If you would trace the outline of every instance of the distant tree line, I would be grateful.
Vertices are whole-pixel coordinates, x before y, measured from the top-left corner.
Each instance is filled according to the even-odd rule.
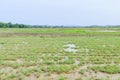
[[[0,28],[55,28],[60,27],[58,28],[67,27],[65,26],[53,26],[41,25],[32,25],[20,24],[15,23],[17,24],[10,23],[12,22],[6,23],[0,22]]]
[[[19,24],[15,23],[17,24],[10,23],[12,22],[6,23],[0,22],[0,28],[79,28],[77,27],[82,28],[102,28],[100,27],[105,28],[120,28],[120,25],[116,25],[112,26],[113,25],[103,26],[96,25],[90,26],[55,26],[41,25],[33,25]]]
[[[7,23],[0,22],[0,28],[28,28],[29,26],[30,25],[18,24],[12,24],[11,22]]]

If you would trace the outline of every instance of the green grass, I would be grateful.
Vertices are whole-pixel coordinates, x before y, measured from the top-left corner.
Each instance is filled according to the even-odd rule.
[[[120,73],[120,66],[116,65],[106,65],[104,66],[100,66],[88,67],[91,69],[96,72],[103,72],[111,74],[115,74]]]
[[[75,72],[75,70],[87,64],[105,64],[105,66],[90,66],[90,70],[108,73],[109,74],[115,74],[120,72],[119,70],[120,58],[120,39],[119,34],[120,34],[119,30],[120,30],[119,28],[110,28],[107,30],[116,30],[119,32],[98,32],[96,31],[102,30],[106,30],[107,28],[79,28],[49,28],[36,28],[38,29],[30,28],[19,29],[15,28],[11,29],[5,28],[6,29],[1,28],[0,31],[0,69],[2,69],[0,72],[0,79],[3,80],[10,80],[19,79],[17,78],[23,79],[30,76],[31,74],[35,74],[38,79],[39,80],[40,76],[46,73],[53,74],[59,74],[57,75],[66,74],[70,74]],[[63,51],[65,48],[69,48],[64,46],[64,45],[68,45],[66,44],[75,44],[78,51],[76,53]],[[86,70],[85,70],[83,69],[78,72],[83,75]],[[106,65],[113,63],[117,65]],[[12,71],[10,73],[9,71],[9,67],[10,67]],[[64,77],[61,77],[60,80],[64,80]],[[80,62],[78,63],[80,64],[76,64],[76,61]],[[13,72],[16,71],[16,73]],[[50,77],[47,78],[50,79]],[[18,34],[15,33],[20,33]],[[27,33],[25,34],[22,33]],[[33,33],[38,33],[36,34]],[[24,34],[22,35],[19,34]]]

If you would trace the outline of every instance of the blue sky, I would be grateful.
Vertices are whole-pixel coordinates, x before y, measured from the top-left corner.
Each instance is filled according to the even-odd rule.
[[[6,22],[19,23],[30,24],[35,25],[33,24],[42,25],[120,25],[120,0],[0,0],[1,1],[0,8],[0,22]]]

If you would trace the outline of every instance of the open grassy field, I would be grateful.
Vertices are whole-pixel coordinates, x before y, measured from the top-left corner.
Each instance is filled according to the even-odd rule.
[[[120,80],[120,28],[20,28],[22,29],[15,28],[9,29],[11,28],[1,28],[0,31],[0,80],[96,80]]]

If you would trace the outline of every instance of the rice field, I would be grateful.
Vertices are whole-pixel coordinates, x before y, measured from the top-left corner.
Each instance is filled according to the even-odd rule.
[[[0,80],[120,80],[120,28],[20,28],[22,29],[14,28],[1,28],[0,31]]]

